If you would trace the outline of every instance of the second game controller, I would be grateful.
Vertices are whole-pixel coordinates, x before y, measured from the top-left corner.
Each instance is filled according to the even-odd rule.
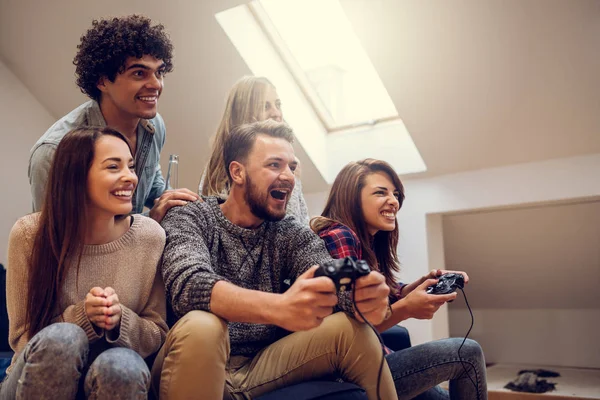
[[[438,283],[434,285],[428,287],[426,291],[429,294],[436,294],[440,295],[453,293],[458,289],[463,289],[464,285],[464,278],[462,274],[452,273],[448,273],[439,277]]]

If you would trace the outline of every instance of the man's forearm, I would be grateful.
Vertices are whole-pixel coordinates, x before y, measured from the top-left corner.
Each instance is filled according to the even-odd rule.
[[[261,324],[270,324],[277,325],[276,321],[277,309],[281,295],[253,290],[245,289],[225,281],[219,281],[213,286],[210,302],[210,308],[212,313],[228,321]]]

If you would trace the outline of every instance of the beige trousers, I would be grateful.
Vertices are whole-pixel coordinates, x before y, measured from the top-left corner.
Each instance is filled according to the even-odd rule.
[[[378,339],[368,326],[349,317],[344,313],[337,313],[325,318],[320,326],[308,331],[295,332],[266,347],[252,358],[237,356],[229,358],[230,348],[226,322],[213,314],[202,311],[192,311],[179,320],[168,334],[166,340],[155,361],[152,371],[152,389],[154,396],[162,400],[221,399],[250,399],[279,388],[337,373],[345,380],[359,385],[367,391],[369,399],[377,399],[377,381],[382,352]],[[386,361],[384,361],[379,390],[380,400],[397,399],[395,386]]]

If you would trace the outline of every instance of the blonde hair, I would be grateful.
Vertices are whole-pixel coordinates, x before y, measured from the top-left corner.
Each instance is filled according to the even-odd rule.
[[[210,196],[215,195],[220,195],[229,191],[229,182],[223,155],[225,142],[234,127],[258,121],[260,116],[264,109],[266,88],[275,86],[268,79],[263,77],[245,76],[236,82],[230,91],[222,118],[214,138],[211,155],[207,166],[205,179],[202,186],[202,194]]]

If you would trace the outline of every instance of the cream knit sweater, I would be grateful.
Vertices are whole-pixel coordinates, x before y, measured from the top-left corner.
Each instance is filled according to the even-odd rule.
[[[90,345],[125,347],[133,350],[145,357],[159,350],[164,341],[168,329],[166,323],[166,304],[164,286],[159,271],[159,266],[165,242],[165,233],[158,223],[151,219],[138,214],[127,232],[118,239],[106,244],[84,246],[78,277],[73,267],[66,279],[61,297],[56,305],[56,316],[53,322],[69,322],[80,326],[87,334]],[[29,340],[25,322],[28,291],[28,272],[34,237],[38,227],[39,212],[21,218],[14,224],[9,237],[7,275],[7,305],[9,320],[9,344],[15,352],[14,362]],[[122,314],[118,336],[110,335],[91,324],[84,311],[84,299],[89,290],[94,286],[114,288],[121,304]]]

